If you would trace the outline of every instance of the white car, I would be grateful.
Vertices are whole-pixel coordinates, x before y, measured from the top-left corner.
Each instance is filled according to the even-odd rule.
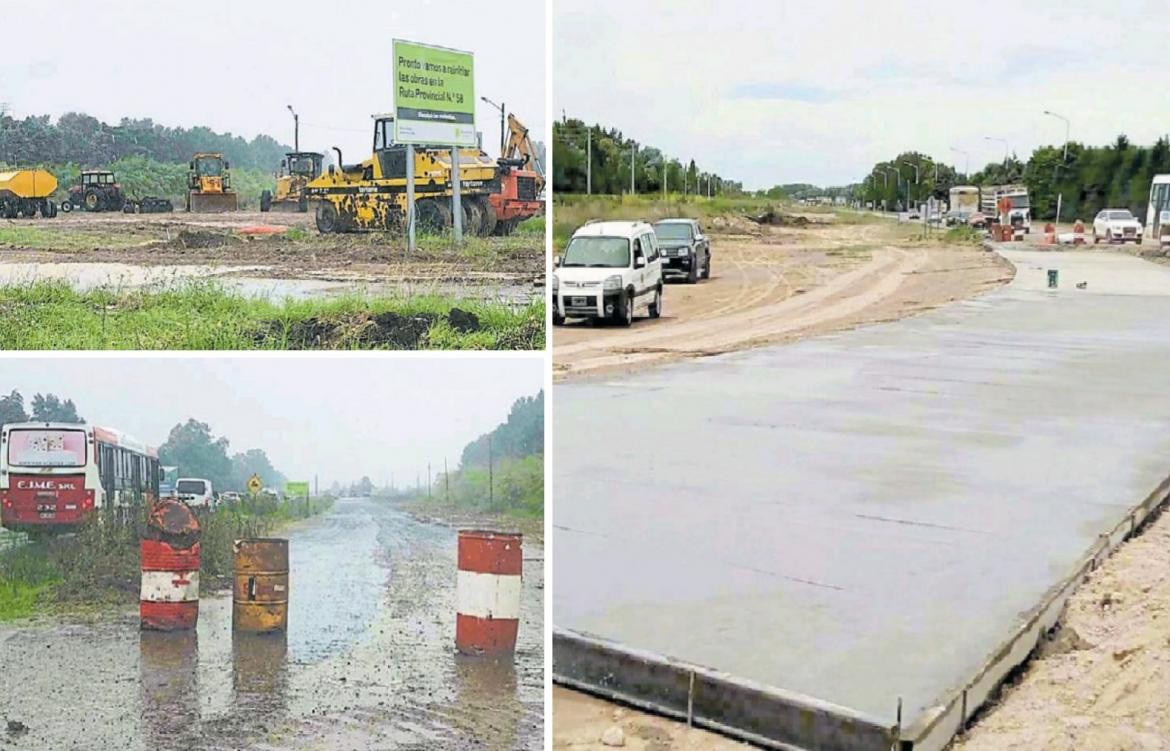
[[[176,483],[175,490],[175,497],[189,506],[195,508],[212,508],[215,504],[211,481],[200,478],[179,478]]]
[[[662,262],[654,229],[647,223],[639,221],[606,221],[588,223],[575,231],[564,252],[557,260],[557,268],[551,279],[553,298],[553,325],[562,325],[567,318],[613,319],[629,327],[637,313],[644,312],[652,319],[661,316],[663,287]]]
[[[1105,209],[1098,213],[1093,222],[1093,243],[1099,243],[1102,239],[1110,243],[1131,241],[1141,245],[1143,227],[1128,209]]]

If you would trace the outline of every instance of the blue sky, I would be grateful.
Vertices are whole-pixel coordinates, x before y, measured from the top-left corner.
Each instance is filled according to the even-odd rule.
[[[1009,2],[986,0],[970,7],[936,2],[869,3],[822,0],[815,2],[724,0],[714,3],[684,0],[554,0],[553,111],[618,127],[628,136],[712,168],[753,188],[792,182],[843,184],[861,179],[874,162],[914,149],[962,168],[968,153],[972,169],[1003,157],[1002,138],[1023,158],[1037,145],[1064,142],[1064,123],[1042,113],[1049,109],[1070,118],[1072,139],[1105,144],[1124,131],[1134,143],[1149,143],[1170,129],[1170,98],[1159,94],[1169,60],[1159,34],[1151,32],[1165,14],[1164,2]],[[989,31],[996,18],[1011,20],[1010,32]]]
[[[0,99],[19,117],[79,110],[116,123],[122,116],[149,117],[164,125],[203,125],[251,138],[261,131],[292,144],[292,119],[285,107],[291,103],[301,116],[301,147],[321,151],[340,145],[348,160],[372,148],[371,114],[391,111],[391,43],[394,37],[460,49],[475,53],[477,94],[505,104],[535,133],[545,133],[545,0],[514,0],[506,14],[478,0],[412,0],[408,3],[369,0],[323,3],[313,0],[201,0],[197,2],[159,2],[155,0],[102,0],[85,3],[0,1],[0,27],[4,33],[5,67],[0,77]],[[499,123],[497,111],[480,101],[476,122],[491,153],[498,151]]]

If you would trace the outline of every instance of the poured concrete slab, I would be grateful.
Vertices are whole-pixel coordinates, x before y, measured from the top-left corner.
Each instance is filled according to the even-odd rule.
[[[1081,575],[1165,496],[1170,465],[1170,271],[1124,254],[1004,251],[1020,273],[1005,289],[911,319],[787,345],[694,361],[604,381],[560,383],[555,390],[554,675],[564,682],[696,720],[746,737],[810,748],[890,748],[882,729],[917,748],[940,748],[984,699],[1006,669],[1025,657]],[[1049,268],[1059,270],[1059,289],[1046,289]]]

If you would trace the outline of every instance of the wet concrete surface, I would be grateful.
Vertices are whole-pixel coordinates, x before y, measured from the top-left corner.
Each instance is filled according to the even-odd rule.
[[[406,515],[369,499],[342,499],[327,517],[311,521],[290,531],[290,615],[287,635],[232,634],[230,593],[203,598],[197,632],[171,634],[139,632],[136,611],[102,624],[39,624],[0,628],[0,718],[22,721],[30,730],[7,741],[13,749],[538,749],[543,744],[543,581],[541,560],[526,561],[520,631],[514,660],[464,658],[454,649],[456,534],[452,529],[418,523]],[[542,559],[541,548],[525,544],[525,558]]]
[[[244,265],[202,265],[196,264],[143,266],[132,264],[101,262],[9,262],[0,262],[0,286],[29,284],[46,281],[66,281],[76,290],[86,291],[97,288],[124,289],[163,289],[196,281],[213,281],[225,288],[248,297],[264,298],[275,301],[349,296],[430,295],[471,299],[525,306],[542,294],[530,284],[472,284],[464,280],[448,283],[440,281],[412,282],[369,281],[349,278],[269,278],[255,275],[270,270],[268,266]]]
[[[795,343],[673,365],[622,377],[566,383],[556,388],[554,626],[841,705],[892,724],[900,697],[904,702],[903,725],[911,724],[973,675],[1053,585],[1067,575],[1095,541],[1170,475],[1170,314],[1170,271],[1125,255],[1005,252],[1021,270],[1015,282],[998,291],[916,317]],[[1060,269],[1060,288],[1046,290],[1046,269]]]

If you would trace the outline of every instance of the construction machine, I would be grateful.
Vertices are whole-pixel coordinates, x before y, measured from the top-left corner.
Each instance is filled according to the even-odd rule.
[[[106,170],[85,170],[81,172],[79,182],[70,187],[66,198],[61,204],[60,209],[67,213],[75,209],[94,212],[109,211],[121,211],[125,205],[126,199],[112,171]]]
[[[58,180],[49,172],[37,168],[0,172],[0,218],[14,219],[18,217],[33,218],[39,210],[42,217],[49,218],[57,215],[57,204],[50,198],[58,186]]]
[[[230,166],[220,153],[195,153],[189,165],[188,188],[186,211],[197,213],[218,213],[238,210],[238,195],[231,187],[230,176]]]
[[[308,183],[305,192],[310,200],[317,200],[316,223],[321,233],[404,228],[407,211],[406,189],[407,145],[393,142],[394,121],[392,116],[374,116],[373,155],[359,164],[345,164],[340,148],[335,147],[338,165],[332,165],[318,178]],[[449,146],[414,146],[414,177],[416,196],[416,222],[425,231],[444,231],[452,226],[451,199],[451,150]],[[496,163],[479,149],[462,147],[459,151],[459,169],[464,231],[470,234],[489,235],[496,226],[495,212],[489,195],[500,191],[499,169]]]
[[[286,154],[277,173],[275,193],[268,190],[263,191],[260,198],[260,211],[265,212],[271,211],[286,212],[307,212],[309,208],[308,196],[304,193],[306,185],[321,175],[324,155],[317,152],[304,152],[294,151]]]
[[[544,203],[540,197],[545,185],[545,176],[528,130],[510,112],[507,117],[509,137],[499,160],[501,189],[490,198],[497,219],[494,234],[505,235],[510,234],[520,222],[537,215],[543,211]]]

